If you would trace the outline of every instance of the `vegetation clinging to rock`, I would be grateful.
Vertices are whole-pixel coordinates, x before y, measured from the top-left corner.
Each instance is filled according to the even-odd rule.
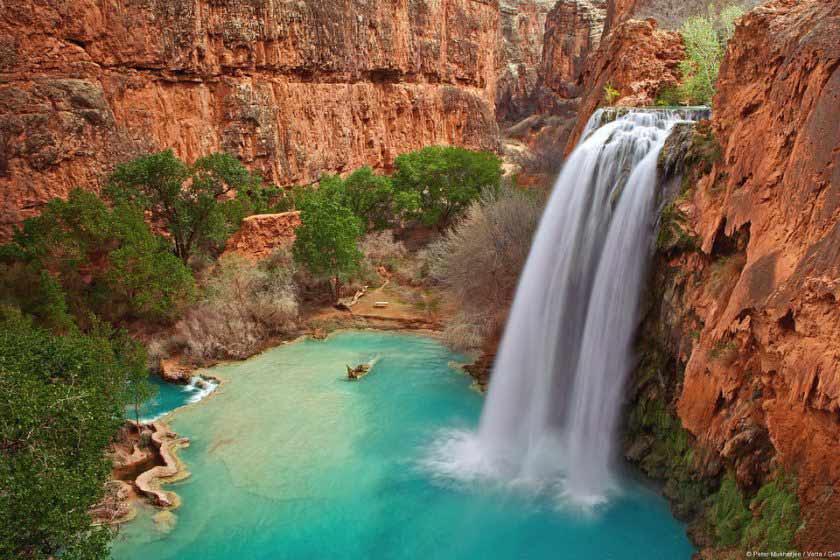
[[[717,19],[711,14],[707,17],[700,16],[687,19],[680,30],[686,46],[686,57],[681,63],[682,84],[679,90],[685,103],[711,105],[715,90],[715,86],[727,43],[734,32],[734,21],[746,12],[739,6],[731,5],[722,10]]]

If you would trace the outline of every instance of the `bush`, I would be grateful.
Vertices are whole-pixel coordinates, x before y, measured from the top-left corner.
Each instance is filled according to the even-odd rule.
[[[393,270],[396,266],[399,260],[404,258],[408,253],[403,243],[395,240],[393,231],[387,230],[368,234],[359,243],[359,248],[368,264],[374,268],[382,266]]]
[[[271,337],[290,333],[295,330],[298,313],[297,297],[292,279],[294,272],[291,260],[287,253],[279,253],[265,261],[255,264],[237,255],[227,256],[220,260],[206,281],[204,297],[197,305],[188,310],[182,320],[177,323],[175,332],[187,355],[199,362],[220,359],[243,359],[259,351]]]
[[[613,106],[616,101],[620,96],[620,92],[611,85],[613,84],[608,84],[604,86],[604,102],[609,106]]]
[[[395,161],[396,170],[393,176],[396,204],[407,216],[419,219],[425,226],[436,226],[441,229],[447,227],[467,209],[480,195],[484,190],[498,190],[502,174],[501,160],[492,153],[473,151],[458,147],[430,146],[414,152],[398,156]]]
[[[477,345],[481,339],[491,334],[503,321],[530,249],[532,239],[542,211],[541,201],[530,193],[507,186],[499,192],[487,191],[467,210],[466,215],[447,235],[429,247],[430,275],[448,289],[459,306],[458,319],[449,327],[450,339],[458,348]]]
[[[683,82],[680,88],[680,92],[686,103],[695,104],[711,105],[721,62],[725,53],[726,45],[734,32],[734,21],[745,13],[739,6],[732,5],[724,9],[718,18],[698,16],[684,21],[681,31],[686,48],[686,58],[679,64]]]

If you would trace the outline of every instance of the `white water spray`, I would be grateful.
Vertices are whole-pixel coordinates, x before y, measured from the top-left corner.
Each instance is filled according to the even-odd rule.
[[[558,485],[569,500],[586,504],[599,503],[618,487],[612,466],[617,453],[618,426],[626,377],[633,364],[632,341],[637,326],[639,301],[652,248],[656,222],[656,161],[673,124],[705,114],[703,109],[680,110],[630,110],[620,115],[611,110],[597,112],[590,120],[583,137],[558,177],[525,266],[498,354],[477,436],[461,434],[442,443],[435,451],[434,467],[446,474],[461,477],[485,476],[540,485]],[[603,125],[606,115],[614,120]]]

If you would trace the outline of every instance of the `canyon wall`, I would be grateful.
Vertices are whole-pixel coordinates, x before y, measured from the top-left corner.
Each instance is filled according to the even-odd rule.
[[[662,161],[686,161],[685,179],[674,187],[676,199],[662,214],[658,260],[641,347],[642,364],[634,379],[627,454],[652,474],[668,479],[667,493],[688,519],[699,512],[693,535],[701,545],[714,546],[722,535],[707,535],[708,509],[704,512],[703,499],[714,500],[715,481],[730,475],[745,496],[773,496],[782,472],[798,481],[793,499],[801,510],[802,527],[793,538],[803,551],[840,550],[840,389],[840,106],[840,5],[831,0],[772,0],[741,19],[721,69],[712,122],[699,126],[681,154],[665,153]],[[771,504],[752,501],[748,519],[762,519]],[[797,528],[781,525],[773,529],[776,533]]]
[[[548,13],[557,0],[501,0],[500,5],[499,44],[497,60],[498,74],[496,92],[496,109],[497,119],[503,123],[512,123],[535,112],[541,95],[544,91],[540,72],[542,58],[544,34]]]
[[[499,18],[498,0],[412,0],[408,1],[322,0],[291,2],[280,0],[47,0],[0,1],[0,233],[7,235],[12,225],[36,213],[46,199],[65,195],[72,186],[96,188],[115,163],[154,149],[171,148],[188,161],[213,151],[227,150],[277,184],[297,184],[315,181],[321,173],[346,171],[365,164],[387,169],[396,155],[429,144],[448,143],[495,151],[499,144],[494,108]]]

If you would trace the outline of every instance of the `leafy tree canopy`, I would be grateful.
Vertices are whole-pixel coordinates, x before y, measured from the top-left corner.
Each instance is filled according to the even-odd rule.
[[[349,209],[327,194],[312,193],[299,203],[301,214],[301,224],[297,229],[293,252],[294,259],[303,265],[314,275],[331,281],[334,301],[338,298],[340,282],[358,270],[363,255],[356,245],[363,232],[362,220]]]
[[[122,165],[113,173],[105,190],[107,196],[117,204],[128,204],[150,213],[153,223],[158,224],[169,234],[176,255],[186,264],[197,250],[212,255],[220,252],[225,242],[247,215],[272,211],[271,201],[280,194],[278,189],[264,186],[260,177],[250,172],[235,158],[229,154],[217,153],[198,159],[191,165],[187,165],[176,157],[170,149],[137,159]]]
[[[409,215],[420,219],[425,225],[446,228],[486,189],[498,189],[502,175],[501,160],[493,153],[473,151],[458,147],[433,146],[396,157],[395,163],[396,170],[392,178],[396,192],[396,203]]]
[[[133,319],[159,321],[171,318],[192,295],[194,286],[191,272],[170,252],[168,243],[149,229],[140,210],[123,204],[111,210],[96,194],[75,188],[66,200],[56,199],[49,202],[40,216],[27,220],[15,234],[11,243],[0,248],[0,299],[19,306],[49,327],[65,332],[74,321],[84,326],[91,313],[117,323]]]
[[[144,352],[122,335],[99,324],[89,336],[74,331],[64,336],[57,336],[34,326],[18,312],[3,307],[0,311],[0,514],[0,558],[83,560],[107,559],[110,531],[103,527],[92,527],[88,510],[104,496],[104,484],[110,473],[110,464],[103,451],[121,424],[124,408],[130,400],[129,381],[143,371]]]

